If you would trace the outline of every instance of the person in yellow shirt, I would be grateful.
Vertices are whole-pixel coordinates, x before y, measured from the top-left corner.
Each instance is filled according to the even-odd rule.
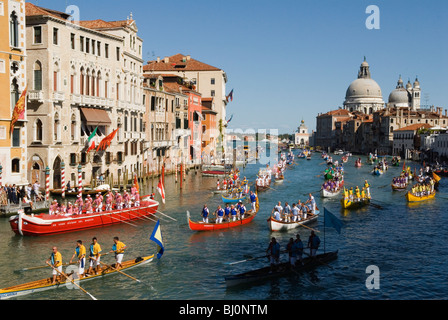
[[[78,260],[78,277],[82,277],[83,276],[85,272],[86,254],[86,249],[81,240],[77,240],[77,247],[76,245],[75,251],[70,261],[70,265],[76,256]]]
[[[99,273],[98,272],[100,267],[100,262],[101,254],[102,250],[100,245],[98,242],[96,237],[94,237],[90,246],[90,261],[89,270],[87,271],[86,276],[89,276],[93,270],[94,268],[95,274],[95,275]]]
[[[46,260],[46,264],[49,264],[53,269],[53,274],[52,272],[53,277],[52,284],[55,284],[58,276],[62,274],[62,257],[61,253],[57,250],[57,246],[52,248],[52,253],[49,259]]]
[[[117,270],[121,268],[122,268],[122,261],[124,256],[124,252],[127,247],[123,242],[119,241],[119,239],[118,237],[114,237],[113,242],[114,240],[114,244],[110,253],[115,253],[116,263],[115,267]]]

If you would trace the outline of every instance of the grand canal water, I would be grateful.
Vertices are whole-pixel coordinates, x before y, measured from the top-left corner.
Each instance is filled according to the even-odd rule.
[[[178,220],[172,220],[160,215],[166,253],[160,260],[127,272],[147,284],[138,284],[120,274],[84,283],[82,287],[101,300],[256,300],[399,299],[446,299],[448,292],[446,254],[447,250],[448,218],[447,210],[448,184],[443,178],[436,200],[414,205],[407,204],[403,192],[392,192],[390,186],[391,178],[399,174],[401,167],[392,167],[383,175],[378,177],[370,174],[371,166],[354,167],[355,156],[345,165],[347,186],[361,185],[366,178],[372,186],[373,202],[384,209],[371,206],[355,211],[343,212],[338,199],[328,200],[320,198],[318,192],[323,181],[321,174],[326,167],[318,153],[311,161],[296,160],[298,164],[285,172],[285,183],[271,186],[275,189],[259,194],[261,211],[252,223],[244,227],[212,233],[195,233],[188,228],[186,210],[190,211],[195,219],[199,220],[199,213],[204,203],[213,209],[222,202],[220,196],[212,194],[217,178],[209,178],[190,172],[181,191],[173,176],[166,176],[166,205],[161,204],[159,210]],[[272,236],[276,237],[284,248],[289,239],[299,232],[304,240],[309,236],[309,230],[304,228],[285,233],[270,233],[266,220],[277,201],[293,203],[300,199],[305,201],[307,192],[314,192],[319,208],[326,208],[342,220],[345,226],[341,234],[330,228],[325,229],[325,247],[327,251],[339,249],[339,258],[329,266],[322,266],[314,271],[302,275],[268,281],[259,285],[230,290],[225,287],[224,275],[237,273],[267,265],[267,260],[262,259],[231,266],[225,263],[263,255]],[[50,275],[50,270],[40,270],[17,273],[17,269],[42,265],[51,253],[51,247],[57,245],[66,262],[72,256],[76,240],[81,239],[88,244],[93,236],[97,237],[103,248],[111,249],[113,236],[119,236],[129,247],[125,257],[129,259],[156,252],[155,244],[148,239],[155,224],[151,222],[136,222],[137,227],[122,225],[107,228],[41,238],[25,238],[12,234],[7,219],[0,219],[0,288],[43,278]],[[25,300],[89,300],[82,291],[62,288],[19,298]],[[379,289],[367,290],[366,279],[371,275],[365,270],[372,265],[379,269]],[[262,164],[249,164],[241,173],[252,181]],[[312,227],[321,231],[320,236],[324,239],[323,216]],[[113,263],[113,257],[104,257],[105,262]]]

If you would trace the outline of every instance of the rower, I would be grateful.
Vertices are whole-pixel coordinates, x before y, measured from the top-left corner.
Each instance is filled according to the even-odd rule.
[[[246,211],[246,208],[242,202],[243,201],[240,201],[239,206],[239,214],[240,220],[243,220],[244,219],[244,215]]]
[[[219,205],[215,213],[216,217],[216,223],[222,223],[223,221],[224,213],[225,213],[221,206]]]
[[[61,253],[57,250],[57,247],[52,247],[52,252],[50,258],[46,260],[46,264],[50,264],[52,266],[53,270],[52,275],[53,275],[52,284],[55,284],[56,282],[57,277],[62,273],[62,257]]]
[[[294,203],[291,210],[292,212],[292,221],[294,222],[298,222],[299,220],[299,209],[295,203]]]
[[[295,249],[296,257],[296,261],[298,260],[301,265],[303,265],[302,254],[303,256],[303,250],[304,246],[299,234],[296,235],[296,240],[295,240],[293,249]]]
[[[228,203],[226,203],[226,207],[224,208],[225,218],[226,221],[230,221],[230,213],[231,209]]]
[[[310,192],[309,194],[309,198],[308,202],[309,201],[311,205],[311,212],[314,214],[316,210],[316,203],[314,198],[312,194]]]
[[[204,223],[208,223],[209,210],[206,204],[205,204],[202,210],[202,214],[203,220]]]
[[[313,232],[315,231],[311,231],[311,234],[309,238],[308,244],[308,248],[310,248],[310,255],[311,257],[315,257],[320,244],[320,238]]]
[[[109,192],[106,196],[106,211],[112,211],[112,208],[113,196],[111,192]]]
[[[371,198],[370,193],[370,186],[367,180],[365,180],[365,182],[364,186],[366,190],[366,194],[369,199]]]
[[[256,204],[257,196],[252,190],[250,193],[250,198],[252,210],[254,212],[256,212]]]
[[[90,261],[89,269],[86,274],[86,276],[89,276],[93,269],[95,271],[95,275],[97,275],[98,271],[99,271],[101,254],[101,247],[97,241],[97,237],[94,237],[90,246],[90,257],[89,261]]]
[[[113,242],[114,240],[114,244],[112,247],[112,251],[111,249],[110,253],[115,253],[116,262],[115,269],[119,269],[122,268],[122,262],[124,255],[125,250],[127,247],[123,242],[119,241],[119,239],[118,237],[114,237]]]
[[[276,205],[271,213],[272,215],[273,213],[273,218],[278,221],[281,221],[281,215],[277,206]]]
[[[289,206],[288,202],[285,202],[285,206],[283,211],[284,217],[284,221],[286,222],[290,222],[291,207]]]
[[[234,205],[231,205],[230,212],[232,219],[232,221],[236,221],[237,217],[237,211]]]
[[[134,197],[134,207],[140,207],[140,196],[139,192],[136,192],[136,193]]]
[[[271,240],[271,241],[267,250],[266,251],[270,259],[271,271],[272,272],[275,266],[278,265],[280,256],[280,244],[277,242],[275,237],[274,236]]]
[[[81,240],[78,240],[76,246],[75,251],[71,259],[70,258],[70,263],[71,265],[73,260],[76,256],[78,260],[78,274],[77,272],[78,278],[79,278],[83,277],[85,272],[86,254],[86,249]]]

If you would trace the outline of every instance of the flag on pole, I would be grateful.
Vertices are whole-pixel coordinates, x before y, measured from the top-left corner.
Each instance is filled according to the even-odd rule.
[[[163,240],[160,225],[160,221],[161,220],[157,221],[156,225],[151,236],[150,235],[150,240],[154,241],[156,243],[158,247],[158,251],[157,258],[160,260],[164,252]]]
[[[91,140],[95,137],[98,129],[98,127],[96,127],[96,128],[89,137],[88,140],[88,144],[89,144]]]
[[[233,101],[233,94],[234,90],[232,88],[232,90],[228,96],[226,96],[226,101],[228,102],[230,101],[228,100]]]
[[[138,194],[139,192],[139,186],[138,181],[137,174],[134,174],[134,180],[133,185],[137,190]]]
[[[332,227],[340,234],[343,226],[343,222],[325,208],[324,207],[324,212],[325,226]]]
[[[231,117],[227,122],[228,125],[233,119],[233,114]]]
[[[159,179],[159,183],[157,187],[157,189],[162,198],[162,201],[165,205],[165,192],[163,184],[161,179]]]
[[[27,86],[24,91],[22,93],[14,108],[11,121],[10,127],[10,131],[11,135],[14,130],[15,123],[20,119],[24,118],[25,111],[25,107],[27,91]]]
[[[106,150],[110,145],[112,140],[114,139],[119,129],[116,129],[116,130],[102,140],[99,145],[97,149],[97,152]]]
[[[93,150],[94,150],[96,146],[95,147],[95,142],[94,140],[91,146],[90,146],[86,152],[88,153]]]

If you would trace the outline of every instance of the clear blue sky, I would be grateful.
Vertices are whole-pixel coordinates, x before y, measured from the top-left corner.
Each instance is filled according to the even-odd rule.
[[[395,87],[400,73],[406,83],[409,78],[413,82],[418,74],[422,90],[422,102],[447,108],[448,100],[448,43],[446,34],[448,30],[448,1],[387,0],[299,0],[256,0],[196,0],[128,1],[82,0],[31,0],[37,5],[63,11],[67,5],[76,5],[80,8],[81,20],[101,19],[106,20],[123,20],[132,12],[144,42],[144,60],[167,56],[178,53],[189,54],[194,58],[225,70],[228,76],[227,92],[234,88],[234,101],[227,106],[228,117],[234,115],[230,128],[279,129],[279,133],[293,133],[303,118],[311,130],[315,128],[317,114],[335,109],[343,104],[346,91],[351,82],[356,79],[359,67],[365,55],[371,67],[372,78],[381,86],[386,103],[390,93]],[[377,5],[380,10],[380,30],[368,30],[365,25],[367,17],[366,8],[370,5]]]

